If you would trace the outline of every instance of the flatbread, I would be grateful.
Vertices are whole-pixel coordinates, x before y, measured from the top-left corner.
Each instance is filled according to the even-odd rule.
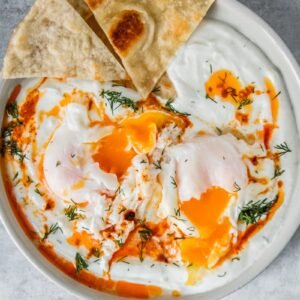
[[[98,22],[105,32],[117,53],[121,58],[126,70],[129,74],[137,89],[143,97],[147,97],[163,74],[167,67],[179,48],[186,42],[203,18],[214,1],[214,0],[138,0],[85,0],[94,14]]]
[[[31,9],[29,13],[15,31],[11,40],[4,60],[3,77],[8,78],[39,77],[69,77],[103,81],[118,80],[126,79],[126,73],[122,67],[102,42],[82,18],[66,0],[37,0]]]
[[[84,20],[88,20],[92,15],[92,13],[88,6],[85,2],[84,0],[67,0],[73,7],[82,17]]]

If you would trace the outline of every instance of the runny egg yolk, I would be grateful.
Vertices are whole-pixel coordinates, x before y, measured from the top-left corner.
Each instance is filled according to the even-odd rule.
[[[99,146],[96,153],[93,156],[94,161],[98,162],[101,169],[106,172],[116,174],[119,178],[124,175],[131,164],[133,157],[137,154],[147,154],[152,151],[156,144],[157,132],[170,122],[173,122],[178,125],[182,125],[182,121],[180,118],[161,111],[148,111],[136,117],[126,119],[116,126],[112,134],[103,138],[99,142]]]
[[[255,92],[255,88],[252,84],[245,87],[243,87],[237,76],[234,75],[231,71],[227,70],[220,70],[213,73],[205,84],[206,92],[207,96],[212,99],[215,99],[215,97],[220,97],[224,102],[229,102],[238,108],[240,107],[242,101],[252,100],[252,97]]]
[[[222,217],[226,208],[227,208],[232,195],[230,193],[219,187],[212,187],[202,194],[201,199],[192,199],[182,203],[181,210],[198,230],[200,234],[200,238],[188,238],[181,241],[180,245],[182,257],[185,262],[190,263],[194,266],[209,268],[213,267],[218,261],[228,250],[231,238],[230,232],[232,227],[230,221],[227,217]]]

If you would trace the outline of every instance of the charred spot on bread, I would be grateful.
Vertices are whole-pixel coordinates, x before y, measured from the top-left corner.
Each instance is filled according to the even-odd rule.
[[[132,45],[138,41],[142,35],[145,29],[141,17],[139,13],[133,10],[125,10],[119,18],[118,22],[111,28],[110,32],[110,36],[113,44],[121,54],[126,54]]]

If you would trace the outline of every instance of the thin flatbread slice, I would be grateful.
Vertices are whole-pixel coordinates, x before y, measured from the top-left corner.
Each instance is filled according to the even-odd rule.
[[[88,6],[85,2],[84,0],[67,0],[73,7],[82,17],[84,20],[88,20],[92,15],[92,13]]]
[[[207,12],[215,0],[184,0],[186,1],[165,0],[85,0],[94,14],[116,51],[121,58],[124,66],[138,90],[143,97],[147,97],[163,74],[177,51],[189,38]]]
[[[126,73],[123,68],[109,51],[103,43],[75,10],[66,0],[37,0],[31,9],[29,13],[17,28],[12,37],[4,60],[3,76],[5,78],[42,77],[68,77],[102,81],[119,80],[126,79]]]

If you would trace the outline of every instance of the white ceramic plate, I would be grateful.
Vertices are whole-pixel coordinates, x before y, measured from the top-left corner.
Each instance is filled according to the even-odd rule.
[[[233,27],[244,35],[260,48],[278,69],[282,76],[291,102],[290,104],[293,110],[295,122],[295,130],[299,133],[300,121],[300,104],[299,100],[300,90],[300,70],[297,63],[288,49],[281,40],[268,25],[252,12],[241,4],[234,0],[217,0],[208,17],[224,22]],[[265,269],[282,250],[286,245],[297,229],[300,222],[300,202],[298,201],[300,195],[299,165],[297,162],[297,170],[293,184],[294,189],[291,197],[285,200],[287,202],[285,214],[282,225],[278,229],[277,234],[267,249],[258,258],[255,263],[236,279],[219,288],[204,294],[185,297],[189,299],[216,299],[224,296],[237,289],[252,279]],[[80,297],[85,298],[117,299],[115,296],[104,294],[89,288],[76,282],[55,267],[45,259],[26,236],[19,225],[12,211],[3,187],[2,178],[0,178],[0,216],[6,229],[20,250],[27,258],[31,263],[50,279],[70,292]],[[5,107],[5,102],[12,88],[19,81],[15,80],[13,81],[4,81],[0,82],[0,120],[2,120]],[[299,134],[297,136],[297,140],[294,144],[299,145]]]

